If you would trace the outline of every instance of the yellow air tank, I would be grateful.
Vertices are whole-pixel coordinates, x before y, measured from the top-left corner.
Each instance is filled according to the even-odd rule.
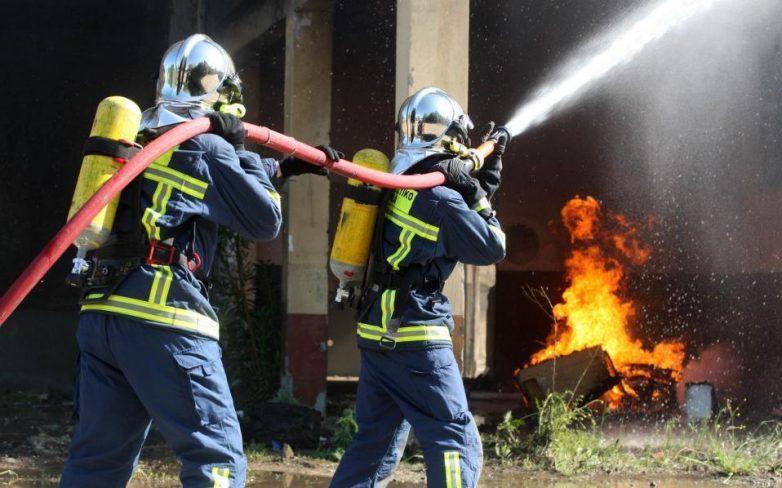
[[[134,141],[140,126],[141,110],[132,100],[118,96],[104,98],[99,104],[90,134],[90,138],[101,138],[116,141]],[[68,215],[68,221],[123,164],[111,156],[96,154],[86,154],[83,159],[76,187]],[[120,198],[119,193],[103,208],[77,238],[74,243],[82,257],[87,251],[96,249],[106,242],[111,232],[118,203]]]
[[[351,299],[356,288],[360,286],[367,268],[372,242],[372,238],[378,211],[381,188],[353,179],[348,179],[348,186],[342,203],[341,212],[330,256],[330,269],[340,282],[335,299],[336,302],[341,302],[345,299]],[[389,171],[389,160],[382,152],[372,149],[362,149],[354,155],[353,162],[361,166],[385,172]]]

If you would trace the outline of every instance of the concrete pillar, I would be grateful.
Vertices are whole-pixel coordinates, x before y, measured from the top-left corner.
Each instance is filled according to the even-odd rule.
[[[428,86],[437,86],[450,94],[467,110],[468,93],[469,45],[469,22],[470,0],[397,0],[396,101],[397,108],[410,95],[421,88]],[[445,292],[451,301],[456,327],[453,337],[455,355],[462,366],[469,366],[463,370],[470,377],[485,368],[486,332],[485,309],[473,305],[480,302],[480,281],[474,278],[482,274],[468,266],[459,265],[446,283]],[[466,319],[465,308],[474,311]],[[473,278],[466,281],[466,275]]]
[[[283,282],[287,313],[287,322],[285,338],[285,374],[283,383],[295,398],[324,412],[326,399],[327,353],[328,259],[329,183],[325,177],[301,175],[288,182],[284,198],[286,206],[285,248]],[[286,18],[286,53],[285,68],[284,133],[311,144],[327,143],[329,139],[331,112],[331,92],[332,0],[305,0]]]

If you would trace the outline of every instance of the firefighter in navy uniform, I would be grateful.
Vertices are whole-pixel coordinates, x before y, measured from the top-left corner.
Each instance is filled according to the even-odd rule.
[[[470,176],[464,156],[472,123],[455,100],[438,88],[424,88],[407,99],[400,108],[397,124],[399,145],[390,166],[394,174],[440,171],[446,175],[446,185],[426,190],[397,190],[382,205],[374,237],[372,266],[367,279],[357,330],[361,361],[356,407],[358,429],[331,482],[333,488],[385,486],[402,453],[411,424],[423,449],[429,487],[469,488],[477,485],[482,463],[482,448],[479,434],[468,407],[461,376],[454,357],[451,340],[454,323],[448,298],[442,293],[444,283],[458,262],[475,265],[490,265],[502,260],[505,253],[505,237],[489,202],[500,183],[501,157],[510,136],[502,129],[490,133],[497,147],[474,178]]]
[[[98,266],[120,266],[119,279],[110,286],[84,291],[77,335],[80,351],[76,399],[77,421],[60,485],[67,488],[124,487],[133,473],[152,420],[182,463],[180,478],[184,487],[244,487],[246,466],[240,429],[221,359],[218,318],[207,297],[207,276],[215,258],[218,226],[225,226],[253,240],[271,240],[278,235],[282,218],[279,195],[272,183],[273,179],[321,169],[290,157],[278,162],[244,150],[245,131],[239,119],[220,110],[243,114],[240,82],[229,54],[207,36],[196,34],[171,46],[162,58],[156,105],[143,113],[140,139],[147,142],[176,124],[205,115],[212,120],[212,133],[199,135],[160,157],[123,193],[114,230],[108,242],[93,254]],[[331,158],[339,156],[327,146],[323,148]]]

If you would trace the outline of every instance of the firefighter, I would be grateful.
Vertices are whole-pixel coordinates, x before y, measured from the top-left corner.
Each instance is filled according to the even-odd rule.
[[[476,486],[482,463],[482,448],[478,430],[468,407],[461,376],[453,352],[451,339],[454,323],[448,298],[442,292],[444,283],[458,262],[475,265],[490,265],[502,260],[505,253],[505,236],[489,202],[500,184],[501,158],[510,136],[504,128],[490,132],[497,148],[473,178],[464,157],[472,122],[453,98],[438,88],[424,88],[407,99],[400,107],[397,124],[399,145],[390,166],[393,174],[439,172],[446,174],[446,185],[426,190],[396,190],[383,201],[375,231],[372,262],[359,312],[357,331],[361,360],[356,407],[358,430],[339,465],[331,484],[333,488],[385,486],[402,454],[411,425],[423,449],[429,487],[467,488]]]
[[[218,226],[225,226],[253,240],[271,240],[278,235],[282,217],[279,195],[271,181],[307,172],[324,172],[319,168],[290,157],[279,161],[264,159],[244,149],[245,131],[240,120],[230,113],[242,115],[241,84],[229,55],[208,36],[197,34],[171,45],[162,59],[155,106],[143,112],[140,140],[148,142],[180,122],[207,115],[211,120],[213,132],[196,136],[160,157],[122,194],[113,233],[106,244],[93,253],[97,268],[110,270],[109,275],[123,277],[104,287],[84,291],[77,335],[80,357],[75,396],[77,421],[60,485],[67,488],[124,487],[133,473],[152,420],[182,463],[180,478],[184,487],[244,487],[246,466],[240,429],[221,359],[218,318],[208,299],[208,273],[215,260]],[[340,155],[327,146],[321,146],[331,159]]]

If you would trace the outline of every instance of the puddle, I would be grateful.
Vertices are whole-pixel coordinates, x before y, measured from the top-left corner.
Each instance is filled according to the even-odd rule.
[[[657,479],[653,477],[628,481],[620,481],[597,478],[581,479],[577,481],[566,481],[559,479],[526,478],[522,472],[517,475],[492,475],[490,479],[484,477],[479,484],[479,488],[515,488],[519,487],[530,488],[635,488],[714,488],[726,486],[723,482],[712,480],[674,479]],[[247,483],[247,488],[296,488],[300,487],[315,488],[329,488],[329,478],[317,476],[305,476],[288,473],[258,473],[253,475],[254,481]],[[414,483],[390,483],[389,488],[426,488],[426,482]]]

